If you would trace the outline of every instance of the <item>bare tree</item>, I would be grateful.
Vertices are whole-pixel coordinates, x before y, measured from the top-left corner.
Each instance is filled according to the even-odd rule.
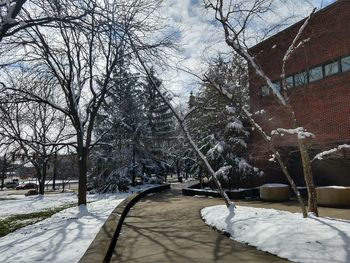
[[[49,1],[35,0],[0,0],[0,42],[4,39],[15,34],[20,31],[35,26],[43,26],[50,27],[55,25],[50,23],[58,21],[72,23],[76,20],[79,20],[87,14],[88,10],[84,9],[79,9],[79,4],[77,3],[75,8],[66,9],[65,5],[69,2],[75,5],[74,1],[66,0]],[[60,10],[60,15],[58,16],[52,13],[44,12],[45,9],[54,7]]]
[[[17,24],[16,17],[17,17],[26,1],[27,0],[1,0],[0,3],[0,43],[2,39],[6,34],[7,34],[9,30]]]
[[[53,156],[65,146],[70,144],[69,140],[72,136],[67,133],[67,118],[60,112],[52,108],[48,105],[44,103],[31,102],[7,101],[3,100],[0,109],[0,134],[2,138],[2,143],[7,145],[9,149],[23,154],[35,167],[39,184],[39,194],[44,194],[45,185],[48,169],[48,163]],[[52,90],[45,88],[50,82],[41,83],[41,97],[53,101],[57,101],[57,98],[53,98]],[[18,81],[27,86],[35,85],[38,88],[39,83],[35,82],[30,83],[30,79],[23,78]],[[16,83],[13,77],[11,82]],[[17,82],[17,86],[22,84]]]
[[[294,112],[293,105],[290,104],[286,90],[285,71],[284,72],[285,65],[291,54],[303,43],[300,39],[302,32],[307,25],[313,12],[305,21],[291,44],[284,57],[282,68],[282,93],[279,92],[270,79],[265,73],[253,56],[248,52],[247,48],[246,37],[248,29],[248,24],[252,20],[269,11],[272,3],[272,0],[260,0],[244,1],[238,0],[234,1],[214,0],[216,1],[204,0],[206,7],[214,11],[216,20],[221,24],[225,35],[226,44],[247,61],[254,72],[265,81],[267,85],[272,91],[280,105],[285,109],[289,116],[293,126],[292,129],[283,129],[280,131],[287,133],[296,134],[300,153],[303,165],[304,176],[308,191],[308,210],[318,216],[316,194],[310,162],[304,135],[309,136],[299,124]]]
[[[46,104],[59,111],[69,118],[75,132],[75,145],[78,157],[79,171],[79,187],[78,204],[86,204],[86,192],[88,156],[91,149],[101,138],[93,138],[93,132],[97,114],[112,85],[113,73],[120,60],[129,55],[132,51],[127,49],[126,34],[132,32],[144,39],[148,37],[159,29],[155,16],[160,4],[160,0],[105,1],[90,0],[86,1],[79,1],[79,7],[75,1],[66,1],[65,6],[59,5],[47,5],[44,11],[51,17],[61,17],[63,10],[85,10],[87,14],[75,23],[69,23],[56,20],[51,24],[49,35],[47,28],[35,26],[15,35],[11,40],[11,48],[19,50],[24,54],[22,63],[26,63],[45,72],[56,82],[49,88],[57,90],[58,95],[64,98],[63,103],[59,104],[43,97],[34,90],[23,89],[5,86],[6,93],[16,93],[19,98],[32,100],[42,104]],[[163,41],[158,39],[156,43],[142,43],[139,48],[150,51],[154,50],[159,47],[168,45],[169,41]]]

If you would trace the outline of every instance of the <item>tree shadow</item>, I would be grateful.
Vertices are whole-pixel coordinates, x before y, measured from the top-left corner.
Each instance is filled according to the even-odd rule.
[[[85,239],[87,237],[86,233],[87,229],[93,227],[88,222],[99,222],[101,225],[105,220],[105,216],[99,216],[89,212],[85,209],[79,211],[79,207],[73,207],[66,214],[62,213],[58,213],[49,218],[32,225],[20,229],[2,238],[0,248],[0,262],[16,262],[20,261],[31,262],[35,261],[50,262],[58,261],[58,257],[62,258],[62,254],[65,254],[66,249],[70,245]],[[72,235],[72,231],[74,231],[74,235]]]
[[[257,257],[261,259],[259,262],[268,262],[281,259],[260,251],[252,247],[229,239],[224,234],[214,231],[203,222],[200,215],[200,210],[209,205],[209,199],[203,199],[186,197],[182,197],[173,192],[169,192],[153,195],[136,204],[134,208],[129,214],[125,221],[121,235],[118,240],[116,249],[112,258],[112,262],[214,262],[220,262],[229,259],[233,262],[244,261],[247,251],[252,254],[256,253]],[[230,224],[234,217],[234,211],[231,210],[226,224]]]
[[[344,243],[343,248],[345,253],[346,253],[344,262],[350,262],[350,235],[345,232],[331,224],[323,220],[334,221],[340,223],[346,224],[350,224],[350,222],[348,221],[338,219],[330,218],[326,218],[310,217],[310,219],[317,221],[322,224],[325,225],[334,230],[338,233],[340,237],[343,241]]]

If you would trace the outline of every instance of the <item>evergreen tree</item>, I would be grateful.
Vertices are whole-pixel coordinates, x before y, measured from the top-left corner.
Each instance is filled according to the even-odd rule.
[[[220,55],[210,66],[207,75],[208,79],[214,81],[217,86],[221,87],[225,90],[230,90],[234,95],[231,100],[224,96],[218,91],[212,87],[211,83],[203,83],[200,87],[200,92],[196,95],[191,94],[188,104],[190,108],[197,107],[197,109],[190,117],[187,122],[193,136],[214,169],[219,170],[221,167],[230,166],[226,174],[221,174],[220,179],[223,185],[229,188],[239,188],[241,179],[245,177],[258,174],[258,170],[247,163],[246,158],[246,150],[249,133],[247,122],[239,111],[242,105],[247,105],[248,101],[247,75],[245,65],[236,58],[230,60],[226,60]],[[197,164],[191,168],[198,175],[202,173],[201,165]]]
[[[155,75],[154,71],[151,69],[151,76],[147,78],[145,82],[145,88],[147,95],[146,109],[148,118],[149,131],[148,138],[149,152],[152,153],[153,159],[156,162],[157,172],[165,177],[169,173],[171,168],[169,163],[171,158],[169,154],[169,150],[177,139],[177,135],[174,116],[170,109],[156,92],[152,86],[150,79],[152,77],[156,82],[159,87],[163,84]],[[164,94],[170,100],[172,99],[171,95],[165,92]]]
[[[143,181],[151,181],[151,174],[161,175],[160,179],[169,172],[169,165],[167,164],[166,151],[162,149],[167,146],[166,141],[173,125],[170,121],[172,119],[168,111],[161,102],[158,95],[154,93],[153,89],[149,89],[149,84],[147,79],[142,79],[138,74],[132,73],[129,66],[128,57],[123,58],[113,76],[114,82],[102,107],[102,110],[98,117],[98,127],[95,134],[97,138],[101,138],[99,144],[96,148],[93,155],[94,168],[92,171],[95,187],[103,191],[126,190],[129,184],[135,185],[138,176]]]
[[[113,74],[113,84],[109,91],[108,95],[102,106],[102,110],[98,117],[98,125],[95,134],[97,138],[100,138],[100,142],[93,154],[93,160],[95,169],[91,172],[95,178],[95,186],[103,189],[103,191],[116,190],[126,190],[127,186],[131,183],[135,186],[137,173],[137,158],[143,154],[144,148],[142,139],[147,131],[145,129],[147,123],[143,109],[142,92],[142,87],[139,76],[131,72],[129,65],[129,57],[122,55],[119,64]]]

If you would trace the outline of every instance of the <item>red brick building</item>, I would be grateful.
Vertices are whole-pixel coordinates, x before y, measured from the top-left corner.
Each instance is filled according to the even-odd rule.
[[[312,156],[321,151],[345,143],[350,144],[350,0],[340,0],[314,14],[302,35],[301,40],[305,42],[291,56],[286,66],[286,72],[288,88],[288,95],[300,125],[316,135],[315,139],[310,141],[310,152]],[[296,35],[304,21],[295,24],[253,47],[249,50],[254,56],[264,71],[272,80],[276,87],[280,87],[280,77],[282,69],[282,60],[286,51]],[[264,81],[250,69],[250,92],[252,113],[264,109],[266,113],[257,118],[262,127],[269,132],[277,128],[291,128],[291,123],[284,110],[277,102],[266,87]],[[335,184],[350,185],[350,154],[345,152],[329,160],[312,162],[316,185]],[[264,170],[266,175],[263,181],[278,182],[283,181],[283,176],[276,164],[267,161],[269,154],[267,148],[259,134],[253,133],[250,147],[252,160],[256,165]],[[291,172],[299,184],[303,184],[301,167],[295,139],[289,136],[275,139],[276,144],[284,154]]]

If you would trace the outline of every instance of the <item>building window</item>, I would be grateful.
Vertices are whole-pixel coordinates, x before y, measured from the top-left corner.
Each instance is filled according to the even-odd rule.
[[[346,57],[345,57],[341,59],[341,63],[342,71],[345,72],[350,70],[350,56]]]
[[[294,80],[293,76],[290,76],[286,78],[286,88],[289,89],[294,87]]]
[[[269,96],[270,92],[270,90],[268,86],[263,86],[261,87],[261,91],[262,97],[264,97]]]
[[[309,72],[309,81],[311,82],[319,80],[323,78],[322,66],[317,66],[319,67],[312,68]]]
[[[306,85],[308,81],[307,76],[307,72],[303,72],[296,74],[294,77],[295,81],[295,85],[296,87],[299,86]]]
[[[280,92],[281,90],[281,85],[279,81],[273,83],[275,88],[276,88],[276,90]]]
[[[329,76],[339,73],[339,66],[338,61],[335,62],[327,64],[324,66],[325,72],[325,76]]]

